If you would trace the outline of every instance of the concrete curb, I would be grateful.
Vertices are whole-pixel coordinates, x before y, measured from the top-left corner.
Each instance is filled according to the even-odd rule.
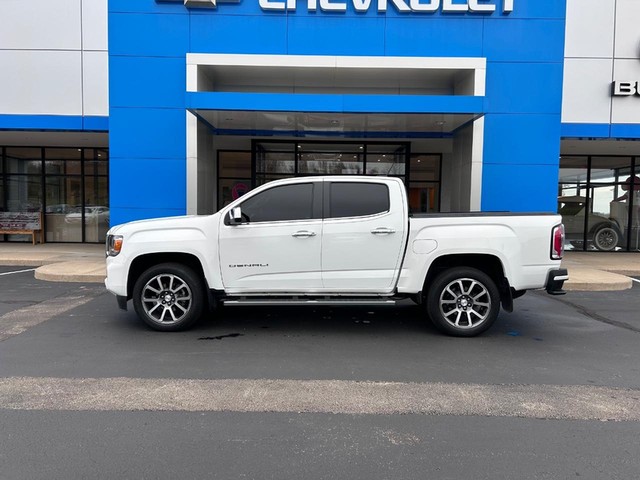
[[[36,269],[34,274],[36,279],[41,280],[57,282],[103,283],[106,277],[106,265],[102,262],[71,261],[67,262],[60,262],[41,266]]]
[[[572,266],[568,268],[569,276],[569,280],[565,282],[564,289],[568,291],[616,291],[630,289],[633,285],[632,279],[626,276],[615,273],[594,269],[593,268]]]
[[[24,266],[39,267],[39,266],[55,264],[60,262],[57,256],[52,256],[54,257],[37,259],[32,258],[20,259],[6,259],[0,260],[0,266]]]

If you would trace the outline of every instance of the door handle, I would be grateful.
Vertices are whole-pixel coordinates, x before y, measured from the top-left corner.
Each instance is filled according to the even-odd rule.
[[[312,237],[316,236],[316,233],[311,231],[303,230],[299,231],[298,231],[292,234],[293,237],[300,238]]]
[[[392,234],[396,232],[395,230],[390,228],[384,227],[379,227],[371,231],[372,234],[377,235]]]

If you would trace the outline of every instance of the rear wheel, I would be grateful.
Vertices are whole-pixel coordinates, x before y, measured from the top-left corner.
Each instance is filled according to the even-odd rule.
[[[464,337],[469,337],[477,335],[487,330],[495,321],[499,312],[500,304],[500,298],[498,289],[492,279],[482,271],[473,268],[463,267],[455,267],[440,273],[430,284],[427,294],[427,311],[430,318],[437,328],[450,335]]]
[[[134,286],[133,293],[133,302],[136,313],[152,329],[160,331],[176,331],[185,329],[193,325],[203,314],[205,303],[204,285],[197,274],[191,269],[181,264],[167,263],[149,268],[139,277]]]

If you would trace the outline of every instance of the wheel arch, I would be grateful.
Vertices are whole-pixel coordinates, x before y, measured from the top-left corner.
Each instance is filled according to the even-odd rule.
[[[430,285],[437,276],[444,271],[456,267],[467,267],[474,268],[488,275],[494,282],[499,291],[502,305],[505,310],[510,312],[513,308],[513,300],[511,288],[508,280],[506,276],[504,265],[498,256],[490,254],[456,254],[444,255],[434,260],[430,266],[426,275],[423,286],[423,296],[428,290]]]
[[[144,254],[137,257],[131,262],[127,279],[127,298],[131,298],[134,286],[140,275],[152,266],[165,263],[175,263],[187,266],[193,270],[200,278],[208,291],[208,286],[203,267],[199,258],[192,254],[181,252],[165,252],[161,253],[154,253]]]

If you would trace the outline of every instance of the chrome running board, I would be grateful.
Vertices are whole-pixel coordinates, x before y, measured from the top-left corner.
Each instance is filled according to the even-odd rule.
[[[342,306],[393,306],[397,304],[397,299],[381,298],[339,298],[325,297],[316,299],[306,298],[258,298],[243,297],[237,298],[222,299],[222,303],[226,306],[303,306],[323,305]]]

